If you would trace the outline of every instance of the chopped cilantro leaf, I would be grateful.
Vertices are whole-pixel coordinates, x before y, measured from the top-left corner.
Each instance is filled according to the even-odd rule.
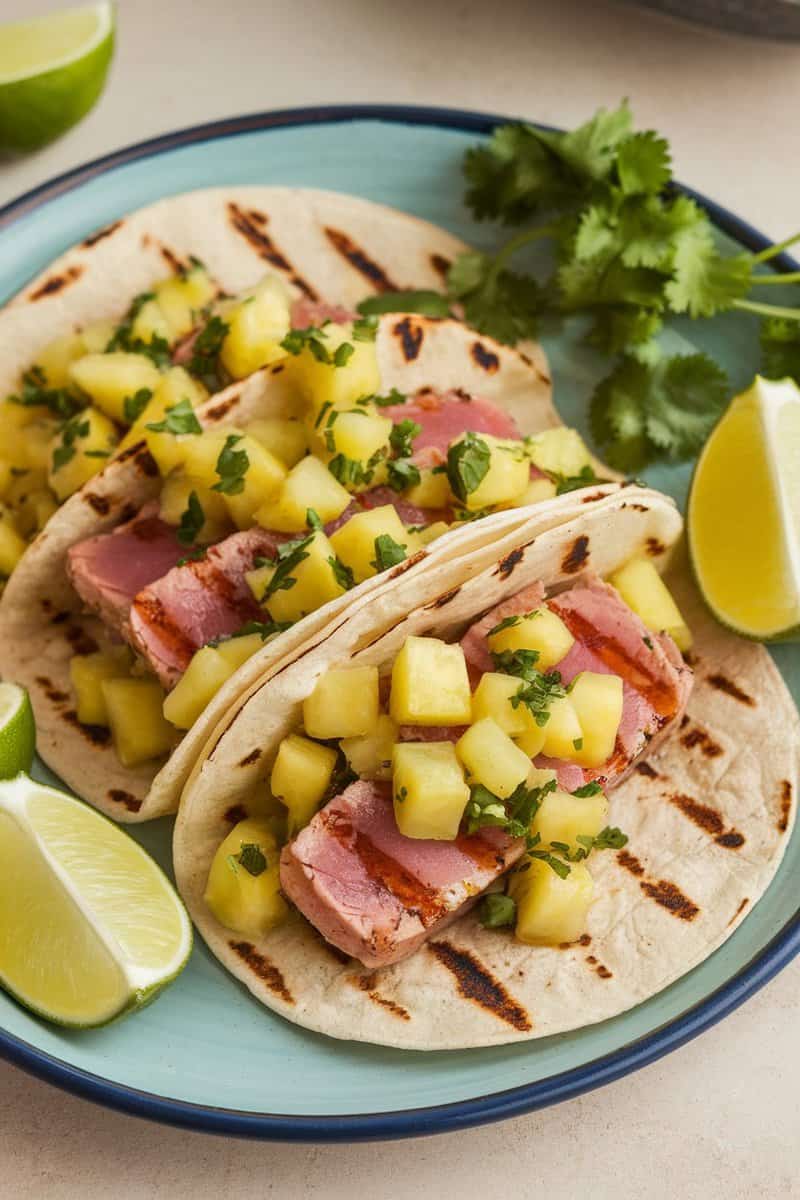
[[[73,459],[77,451],[75,444],[76,440],[87,437],[90,430],[90,424],[88,420],[81,420],[79,415],[66,422],[61,431],[61,443],[53,450],[52,459],[53,472],[57,471]]]
[[[556,495],[560,495],[574,491],[598,482],[597,476],[592,466],[587,463],[577,475],[569,476],[558,474],[553,474],[553,480],[556,484]]]
[[[378,407],[384,407],[401,405],[407,403],[408,397],[395,388],[392,388],[389,393],[382,395],[374,395],[363,398],[363,402],[370,402]]]
[[[449,447],[447,457],[447,474],[451,489],[454,495],[463,502],[477,489],[489,470],[491,454],[488,444],[474,433],[470,431]]]
[[[418,485],[421,481],[420,469],[409,459],[402,458],[387,461],[387,484],[395,491],[400,492]]]
[[[499,892],[486,895],[481,900],[478,911],[478,916],[482,925],[487,928],[499,928],[514,924],[516,917],[516,904],[513,898],[503,893]]]
[[[47,386],[46,371],[41,367],[35,364],[21,376],[22,387],[20,392],[9,396],[9,402],[26,407],[45,407],[54,415],[63,419],[68,419],[84,406],[85,400],[67,388],[52,388]]]
[[[336,349],[333,355],[333,366],[339,368],[344,367],[355,352],[355,348],[350,342],[342,342]]]
[[[267,860],[261,848],[256,843],[243,843],[237,856],[237,860],[246,871],[252,876],[256,877],[262,874],[267,868]]]
[[[219,455],[216,466],[216,471],[219,478],[218,482],[213,485],[212,490],[229,495],[239,495],[245,488],[245,476],[251,464],[246,450],[237,450],[233,448],[242,440],[242,435],[231,434],[226,437],[225,443]]]
[[[186,510],[182,513],[179,525],[176,531],[176,536],[181,545],[190,546],[195,542],[205,522],[205,514],[197,493],[193,490],[189,495]]]
[[[318,513],[312,508],[308,508],[306,511],[306,523],[309,528],[314,531],[318,531],[323,529],[323,523]]]
[[[761,348],[761,372],[766,378],[773,379],[793,378],[800,383],[800,323],[780,318],[770,318],[762,321],[760,338]]]
[[[372,316],[395,312],[419,314],[437,318],[449,317],[450,313],[450,304],[446,296],[432,290],[404,290],[393,292],[385,292],[368,297],[359,303],[357,307],[360,313]]]
[[[379,573],[404,561],[407,555],[407,547],[397,542],[388,534],[381,534],[374,539],[375,559],[371,563]]]
[[[409,458],[413,451],[413,441],[421,431],[421,426],[413,420],[406,418],[394,425],[389,436],[389,443],[394,453],[397,458]]]
[[[374,342],[376,338],[378,327],[377,315],[366,315],[359,319],[354,321],[352,328],[352,336],[355,341],[366,342]]]
[[[520,621],[520,617],[517,613],[516,615],[510,615],[505,617],[497,624],[488,631],[487,637],[490,637],[508,628],[516,626]]]
[[[125,397],[123,403],[123,411],[125,422],[129,425],[133,425],[143,413],[153,394],[152,390],[147,388],[140,388],[131,396]]]
[[[188,434],[202,434],[202,428],[190,401],[188,398],[183,398],[177,404],[166,409],[165,417],[161,422],[147,424],[145,429],[155,432],[167,432],[176,436]]]
[[[197,547],[179,559],[176,566],[181,567],[191,562],[204,560],[207,552],[207,547]],[[210,644],[216,644],[213,640]]]
[[[580,798],[585,798],[593,796],[600,793],[602,789],[601,785],[596,781],[591,781],[574,790],[572,794]]]
[[[352,570],[348,567],[336,556],[330,556],[327,561],[331,567],[334,577],[341,588],[346,591],[353,587],[355,582]]]
[[[191,344],[191,355],[187,364],[187,369],[190,374],[203,382],[211,392],[219,391],[225,385],[228,377],[220,361],[222,346],[229,331],[229,325],[216,315],[210,318]]]

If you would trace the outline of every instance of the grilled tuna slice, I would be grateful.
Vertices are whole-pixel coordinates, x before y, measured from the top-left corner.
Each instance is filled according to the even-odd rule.
[[[157,503],[144,507],[137,516],[111,533],[98,535],[75,544],[68,552],[67,571],[72,585],[88,608],[98,613],[110,629],[127,637],[129,632],[128,621],[131,603],[138,592],[168,572],[188,551],[175,537],[175,529],[159,519]]]
[[[172,686],[186,669],[195,651],[213,639],[235,633],[246,621],[263,619],[264,613],[255,600],[244,577],[259,557],[273,558],[285,536],[256,528],[229,536],[207,550],[203,557],[176,566],[135,595],[130,612],[130,639],[135,649],[146,659],[161,682],[167,687]]]
[[[328,941],[372,968],[406,958],[443,925],[457,918],[524,852],[523,840],[511,841],[499,829],[485,829],[452,842],[409,839],[398,832],[389,785],[359,780],[327,804],[282,852],[281,883],[285,894]],[[586,770],[575,764],[538,757],[534,764],[555,769],[561,787],[572,792],[590,778],[602,779],[608,789],[619,783],[630,768],[683,714],[693,677],[669,637],[650,634],[613,589],[589,575],[574,587],[548,601],[576,638],[569,652],[555,667],[567,683],[582,670],[619,674],[623,679],[623,714],[612,759],[599,770]],[[488,651],[487,634],[504,617],[533,610],[544,601],[544,587],[536,583],[494,608],[461,639],[473,684],[494,665]],[[453,740],[454,728],[401,729],[400,739]]]
[[[488,885],[523,853],[523,841],[511,842],[496,830],[487,830],[449,842],[407,839],[398,831],[394,816],[390,785],[359,780],[330,802],[281,854],[281,888],[326,940],[370,967],[383,966],[411,955],[427,938],[469,908]]]

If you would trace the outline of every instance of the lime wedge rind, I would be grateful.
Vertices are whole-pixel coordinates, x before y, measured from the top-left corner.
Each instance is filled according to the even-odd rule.
[[[113,54],[115,38],[115,6],[107,1],[101,3],[55,13],[50,16],[0,27],[0,152],[21,152],[37,149],[65,132],[90,111],[102,93]]]
[[[21,687],[12,683],[0,682],[0,779],[12,778],[21,772],[30,771],[35,750],[35,725],[33,713],[28,693]]]
[[[800,390],[793,379],[770,381],[757,376],[749,389],[735,398],[712,432],[698,460],[690,488],[687,519],[687,538],[694,575],[706,605],[721,624],[748,639],[774,642],[800,639]]]
[[[78,800],[23,776],[0,783],[0,984],[32,1012],[66,1028],[100,1027],[153,1001],[184,967],[192,950],[192,928],[184,906],[158,866],[137,843],[110,821]],[[147,947],[147,921],[153,936]]]

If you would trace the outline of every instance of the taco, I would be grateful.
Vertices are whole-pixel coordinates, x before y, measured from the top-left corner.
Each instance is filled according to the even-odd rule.
[[[674,599],[659,576],[682,527],[671,500],[632,486],[602,497],[585,496],[557,527],[521,523],[492,564],[454,587],[449,563],[416,582],[401,577],[387,598],[382,629],[372,624],[368,607],[326,630],[230,710],[187,782],[175,828],[174,861],[179,889],[212,953],[267,1006],[300,1025],[334,1036],[415,1049],[465,1048],[542,1037],[611,1017],[652,995],[705,958],[732,933],[762,895],[780,862],[794,818],[800,740],[796,710],[767,652],[722,630],[706,615],[685,575],[673,577]]]
[[[233,698],[344,608],[390,583],[389,573],[411,558],[422,572],[429,549],[447,531],[436,557],[468,555],[515,524],[514,511],[539,500],[556,522],[573,489],[595,484],[595,464],[578,435],[558,423],[540,350],[529,355],[478,336],[457,321],[397,313],[363,320],[349,306],[368,284],[428,283],[454,245],[450,236],[392,211],[326,194],[268,188],[182,196],[130,217],[127,224],[72,252],[2,315],[18,349],[18,370],[37,358],[41,377],[1,410],[29,418],[9,444],[17,462],[29,462],[35,423],[61,420],[55,443],[48,441],[48,479],[64,500],[12,576],[0,607],[0,669],[31,689],[44,761],[92,802],[122,820],[142,820],[173,810],[192,761]],[[146,248],[129,283],[139,290],[165,258],[180,270],[137,298],[102,350],[83,353],[112,269],[132,243]],[[14,476],[16,515],[42,499],[41,465]],[[255,257],[267,257],[277,273],[240,291]],[[49,315],[61,348],[37,349],[34,336]],[[280,243],[242,237],[244,205],[250,222]],[[173,342],[149,328],[174,313]],[[261,362],[269,362],[208,397],[210,390]],[[190,297],[207,294],[218,289],[196,312]]]

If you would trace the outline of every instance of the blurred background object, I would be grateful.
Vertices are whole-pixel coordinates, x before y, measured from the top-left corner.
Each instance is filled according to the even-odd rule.
[[[711,26],[724,31],[778,39],[800,39],[800,0],[630,0],[636,4],[661,13]]]
[[[9,153],[35,150],[53,140],[80,120],[95,104],[103,90],[114,49],[115,10],[113,4],[107,0],[97,4],[63,10],[29,20],[0,25],[0,152]]]

